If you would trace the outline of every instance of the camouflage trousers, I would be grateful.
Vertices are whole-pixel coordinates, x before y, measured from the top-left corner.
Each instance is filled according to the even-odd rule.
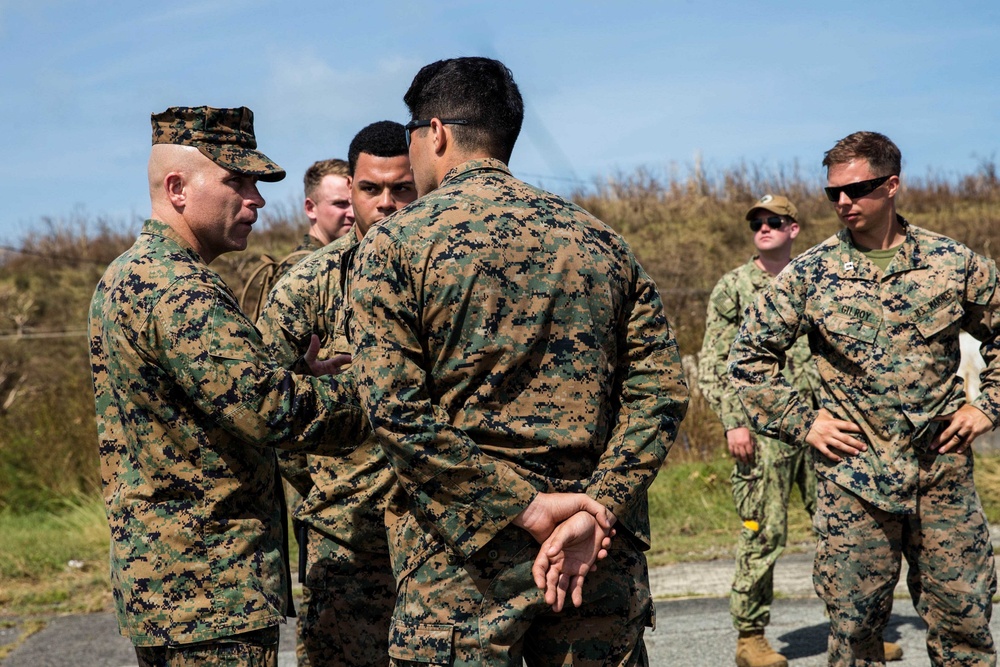
[[[788,505],[793,487],[798,487],[808,514],[813,515],[816,501],[816,477],[809,447],[794,448],[771,438],[757,437],[754,461],[750,464],[737,462],[731,477],[733,495],[738,515],[743,524],[737,543],[737,564],[730,599],[730,610],[734,626],[739,631],[761,630],[768,624],[773,596],[773,575],[775,564],[786,546]]]
[[[277,660],[279,636],[278,626],[273,626],[268,628],[192,644],[163,646],[135,647],[139,667],[277,667]]]
[[[903,556],[909,565],[907,585],[916,610],[927,625],[927,648],[933,665],[995,666],[996,653],[989,625],[992,613],[991,599],[998,587],[988,526],[974,485],[971,454],[946,454],[922,461],[917,493],[917,506],[915,514],[891,514],[879,509],[824,478],[820,478],[815,523],[819,537],[813,575],[815,589],[826,604],[830,616],[829,665],[838,667],[884,665],[882,636],[889,620]]]
[[[296,652],[299,667],[382,667],[389,665],[388,648],[389,625],[396,598],[396,586],[388,553],[355,552],[311,529],[308,540],[308,567],[305,584],[309,599],[298,619]]]
[[[530,570],[539,548],[526,532],[510,526],[464,563],[452,562],[445,553],[437,553],[401,579],[391,630],[389,650],[393,666],[432,665],[519,667],[524,663],[530,667],[573,665],[581,667],[649,665],[643,640],[644,629],[654,622],[645,556],[622,535],[617,536],[609,556],[584,581],[584,604],[578,609],[570,605],[557,615],[545,604],[543,592],[535,587]]]

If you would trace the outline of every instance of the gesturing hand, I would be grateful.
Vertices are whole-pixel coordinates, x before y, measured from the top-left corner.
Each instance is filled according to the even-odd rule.
[[[339,354],[324,360],[317,359],[321,344],[318,336],[313,334],[310,341],[310,344],[303,358],[308,365],[311,371],[314,376],[333,375],[340,374],[344,369],[343,367],[351,363],[352,357],[348,354]]]
[[[568,593],[575,607],[579,607],[583,603],[582,589],[585,576],[592,570],[597,570],[596,561],[605,558],[615,531],[606,532],[593,515],[585,511],[580,511],[558,525],[541,547],[532,568],[533,577],[537,586],[545,592],[545,600],[556,613],[563,609]]]

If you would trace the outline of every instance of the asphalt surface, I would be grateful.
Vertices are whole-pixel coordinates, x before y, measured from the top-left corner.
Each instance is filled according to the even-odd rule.
[[[718,560],[654,568],[650,574],[651,587],[656,598],[657,627],[645,636],[651,665],[678,667],[716,667],[733,664],[736,636],[729,617],[727,596],[734,568],[733,560]],[[2,663],[3,667],[123,667],[137,664],[130,642],[118,634],[116,622],[110,613],[52,618],[44,629],[29,637]],[[774,603],[768,634],[773,646],[787,657],[791,667],[818,667],[826,665],[826,641],[828,625],[822,604],[814,595],[811,584],[811,553],[788,555],[781,559],[775,569],[775,586],[779,597]],[[924,645],[925,627],[901,588],[897,589],[895,610],[885,639],[901,643],[905,660],[891,664],[903,667],[930,666]],[[295,667],[293,627],[282,625],[279,667]],[[19,628],[0,628],[0,644],[15,640]],[[1000,614],[995,608],[993,619],[994,637],[1000,637]]]

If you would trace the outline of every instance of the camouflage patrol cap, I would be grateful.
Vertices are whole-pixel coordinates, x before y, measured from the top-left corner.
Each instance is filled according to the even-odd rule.
[[[230,108],[199,107],[170,107],[166,111],[151,115],[152,144],[171,144],[192,146],[217,164],[233,172],[257,176],[261,181],[274,182],[282,180],[287,173],[264,154],[256,150],[257,144],[253,127],[253,113],[248,107]]]
[[[776,214],[790,217],[794,220],[797,215],[797,209],[785,196],[766,194],[757,200],[747,212],[745,218],[748,221],[753,219],[755,211],[762,209]]]

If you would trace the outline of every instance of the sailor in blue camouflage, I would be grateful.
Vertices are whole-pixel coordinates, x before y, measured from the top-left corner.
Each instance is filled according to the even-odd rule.
[[[737,547],[737,564],[730,601],[730,609],[734,626],[741,634],[762,633],[770,620],[770,608],[773,598],[773,574],[775,563],[782,554],[787,540],[788,504],[794,487],[798,488],[810,518],[815,508],[816,484],[810,448],[791,448],[772,438],[751,436],[746,417],[728,377],[728,356],[747,307],[790,261],[792,244],[799,232],[796,207],[784,196],[767,194],[754,203],[745,215],[757,253],[747,262],[724,275],[715,286],[709,299],[704,340],[699,359],[699,383],[703,395],[722,420],[730,453],[736,459],[731,478],[733,495],[741,525]],[[782,374],[807,400],[812,401],[818,380],[805,339],[798,339],[788,353]]]
[[[908,585],[915,607],[928,626],[927,648],[934,665],[996,665],[996,654],[989,626],[997,578],[988,528],[973,481],[972,440],[994,427],[1000,417],[1000,370],[997,345],[1000,301],[996,265],[958,242],[912,225],[894,211],[900,185],[898,147],[880,133],[858,132],[840,141],[826,155],[829,197],[846,229],[797,257],[751,307],[731,352],[730,376],[756,431],[794,446],[806,442],[818,450],[819,493],[815,524],[820,537],[814,569],[816,591],[825,601],[831,617],[830,665],[880,665],[884,662],[882,641],[903,556],[909,564]],[[807,336],[821,379],[818,411],[777,372],[787,350],[798,336]],[[981,341],[987,367],[982,376],[982,395],[967,404],[959,369],[959,331],[965,330]]]
[[[499,62],[481,58],[459,58],[430,64],[418,73],[404,99],[411,111],[410,158],[420,199],[369,231],[359,248],[351,293],[354,362],[361,399],[400,484],[388,511],[389,547],[399,588],[388,648],[394,664],[491,665],[646,665],[642,634],[653,618],[644,554],[650,538],[646,490],[661,467],[687,406],[687,391],[677,347],[655,286],[620,235],[575,205],[515,179],[506,166],[523,117],[522,101],[509,71]],[[582,605],[559,613],[531,578],[541,544],[573,522],[589,527],[588,545],[602,542],[601,509],[615,514],[617,534],[606,560],[582,582]],[[537,510],[547,517],[544,528],[533,520]],[[586,561],[592,564],[598,552],[588,546]]]
[[[131,639],[143,664],[183,664],[210,655],[240,654],[230,664],[273,664],[277,628],[288,608],[287,562],[282,557],[283,516],[274,447],[341,453],[352,451],[368,434],[365,417],[354,399],[355,389],[333,378],[298,375],[275,365],[266,353],[258,331],[238,307],[235,296],[208,263],[224,252],[243,249],[263,201],[255,182],[284,173],[253,146],[252,115],[246,108],[222,110],[174,108],[153,116],[154,142],[149,164],[152,215],[132,247],[111,263],[96,289],[91,306],[89,326],[104,497],[111,530],[111,579],[120,630]],[[202,142],[220,144],[202,152]]]
[[[395,481],[392,469],[373,435],[352,453],[342,457],[307,455],[309,485],[295,511],[295,520],[308,528],[306,567],[304,585],[310,601],[298,620],[299,665],[358,667],[388,665],[389,624],[395,601],[395,581],[390,563],[384,518],[387,501]],[[351,353],[347,334],[345,296],[348,292],[358,244],[367,230],[416,198],[403,126],[393,121],[381,121],[365,127],[352,140],[349,151],[350,184],[355,213],[353,230],[293,267],[271,291],[257,323],[269,351],[281,364],[291,364],[305,353],[312,335],[320,336],[322,359]],[[289,459],[282,453],[282,464]]]

